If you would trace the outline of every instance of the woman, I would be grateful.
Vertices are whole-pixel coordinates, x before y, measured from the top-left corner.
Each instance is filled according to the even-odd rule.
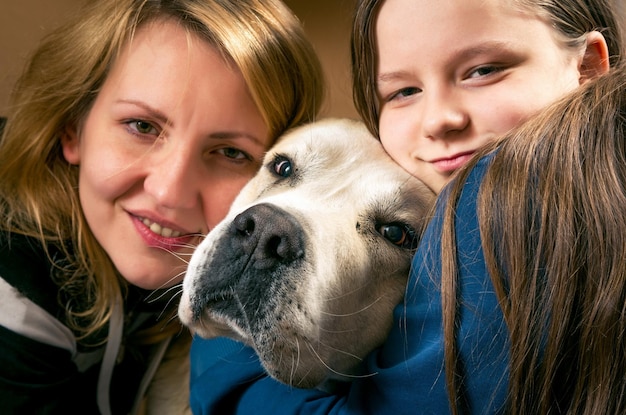
[[[140,407],[149,379],[171,339],[187,340],[173,320],[176,310],[175,287],[182,279],[187,258],[202,236],[221,220],[236,194],[258,169],[264,153],[283,130],[315,118],[322,100],[322,77],[319,63],[295,16],[280,1],[170,0],[157,1],[111,0],[88,3],[74,19],[47,37],[33,55],[14,90],[0,150],[0,204],[4,218],[0,238],[0,282],[3,304],[0,314],[0,407],[8,413],[127,413]]]

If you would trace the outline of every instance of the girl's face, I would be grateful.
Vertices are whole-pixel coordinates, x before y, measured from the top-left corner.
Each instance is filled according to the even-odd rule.
[[[213,47],[171,22],[161,22],[140,28],[130,45],[116,61],[92,108],[78,131],[68,131],[62,142],[64,155],[68,162],[79,165],[79,192],[83,211],[91,230],[119,271],[130,283],[148,289],[167,287],[180,281],[193,246],[223,218],[237,193],[259,168],[262,157],[271,143],[267,126],[252,99],[241,74],[226,63]]]
[[[510,1],[488,0],[386,0],[380,10],[376,26],[377,50],[379,58],[376,81],[380,105],[379,129],[381,142],[389,154],[405,169],[426,182],[434,191],[439,192],[455,170],[464,165],[477,149],[518,124],[540,109],[578,86],[582,80],[580,71],[583,53],[575,53],[558,42],[554,29],[536,17],[513,8]]]

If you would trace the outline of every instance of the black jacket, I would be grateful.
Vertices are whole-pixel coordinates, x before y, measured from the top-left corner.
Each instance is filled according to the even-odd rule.
[[[89,346],[77,342],[74,334],[65,324],[65,313],[59,302],[59,289],[52,277],[52,272],[58,272],[46,255],[38,240],[14,234],[0,233],[0,414],[66,414],[70,413],[93,414],[100,413],[97,402],[98,388],[105,392],[103,385],[109,381],[98,381],[105,352],[106,342],[97,346]],[[112,414],[130,414],[138,394],[143,395],[140,386],[143,377],[151,363],[156,364],[151,356],[158,355],[158,348],[167,347],[167,342],[150,346],[131,344],[131,332],[154,323],[163,309],[163,303],[146,301],[147,292],[135,288],[130,290],[123,306],[123,323],[115,329],[122,330],[119,347],[119,355],[115,356],[109,370],[113,370],[108,401]],[[50,252],[55,262],[64,260],[61,252],[50,246]],[[101,334],[103,341],[108,337],[108,327]]]

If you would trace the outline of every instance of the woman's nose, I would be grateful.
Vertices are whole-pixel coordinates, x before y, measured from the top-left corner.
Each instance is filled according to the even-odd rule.
[[[425,106],[423,110],[423,133],[425,137],[432,139],[446,139],[454,136],[459,132],[463,131],[469,125],[469,116],[462,103],[459,97],[451,91],[434,91],[428,94],[424,102]]]
[[[156,201],[162,207],[172,209],[191,209],[198,205],[201,197],[199,189],[201,180],[201,160],[194,156],[193,152],[181,145],[179,149],[174,146],[167,151],[159,151],[158,155],[151,157],[152,164],[144,181],[144,188]]]

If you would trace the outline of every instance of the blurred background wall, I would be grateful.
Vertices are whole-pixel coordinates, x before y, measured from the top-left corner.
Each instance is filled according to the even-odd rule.
[[[351,91],[351,78],[349,64],[349,46],[351,15],[356,0],[284,0],[302,20],[306,32],[313,43],[322,61],[329,86],[327,100],[324,106],[322,115],[356,117],[352,102]],[[63,21],[69,13],[80,5],[83,0],[0,0],[0,116],[5,116],[7,111],[8,97],[13,84],[19,73],[29,52],[35,47],[40,38]],[[624,16],[626,16],[626,0],[613,0]]]
[[[303,22],[307,34],[313,43],[322,61],[329,86],[327,99],[324,106],[322,115],[333,116],[357,117],[352,105],[349,60],[349,46],[351,15],[355,0],[285,0]],[[0,116],[6,116],[10,91],[28,55],[46,33],[64,21],[67,16],[85,0],[0,0],[1,9],[0,14]]]

